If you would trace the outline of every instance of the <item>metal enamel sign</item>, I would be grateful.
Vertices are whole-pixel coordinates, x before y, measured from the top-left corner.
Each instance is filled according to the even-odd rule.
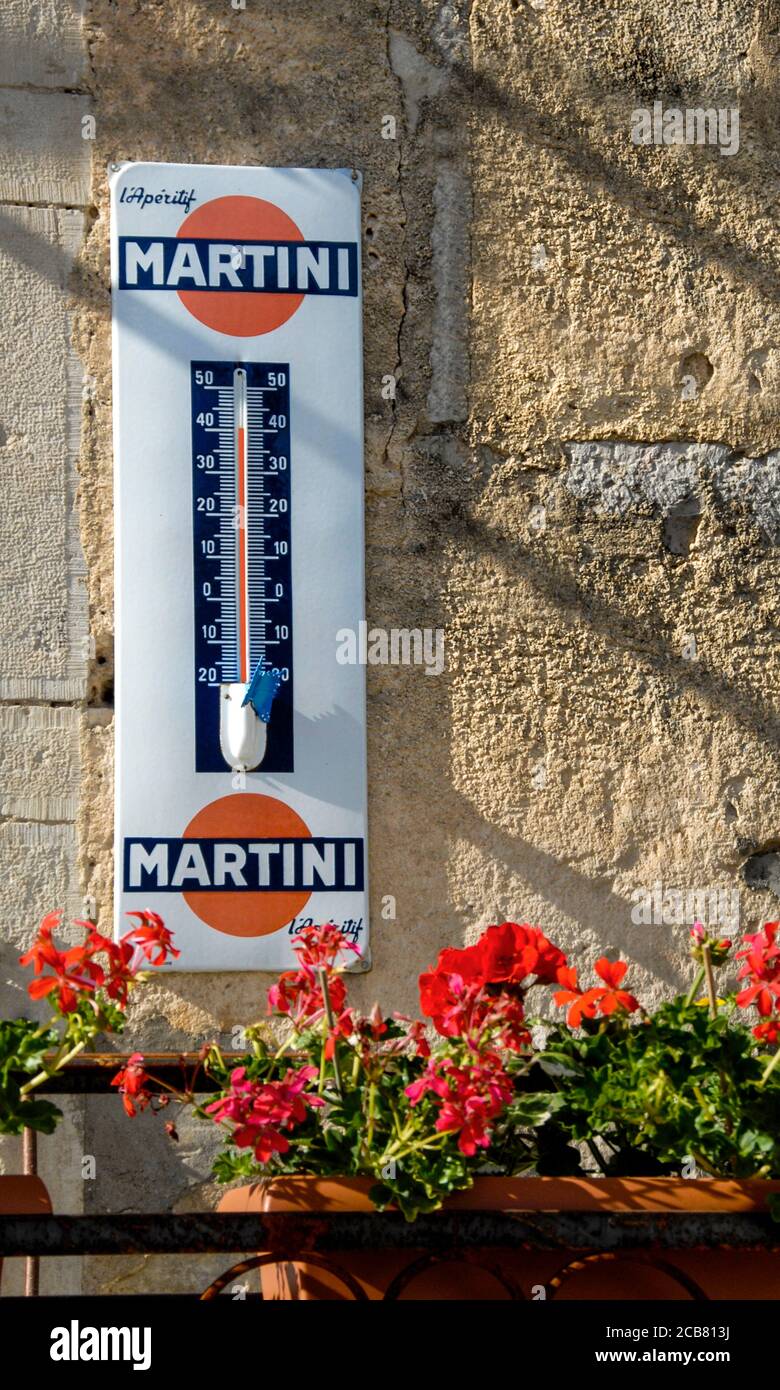
[[[181,970],[279,969],[293,963],[291,940],[304,923],[335,921],[367,960],[365,709],[364,666],[337,662],[337,633],[359,629],[363,616],[363,473],[359,180],[348,170],[272,169],[126,163],[111,175],[117,645],[117,923],[124,931],[127,911],[150,906],[174,932]]]

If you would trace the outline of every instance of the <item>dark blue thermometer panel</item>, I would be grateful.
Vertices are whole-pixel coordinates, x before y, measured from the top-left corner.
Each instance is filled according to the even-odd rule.
[[[293,772],[293,610],[291,576],[290,368],[288,364],[200,361],[191,364],[195,666],[196,771],[224,773],[228,769],[219,747],[221,686],[249,683],[257,669],[278,671],[280,683],[268,724],[266,752],[258,773]]]

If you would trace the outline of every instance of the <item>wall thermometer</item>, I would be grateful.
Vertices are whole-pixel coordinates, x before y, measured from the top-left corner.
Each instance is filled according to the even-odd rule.
[[[360,950],[364,969],[368,964],[364,670],[338,661],[344,630],[358,631],[363,615],[363,523],[360,181],[353,171],[127,164],[112,170],[112,283],[114,348],[117,658],[116,906],[118,931],[125,929],[124,913],[146,905],[159,912],[175,933],[180,970],[278,969],[292,963],[294,935],[307,923],[333,921]]]
[[[193,545],[195,648],[196,751],[198,771],[224,771],[226,765],[239,771],[293,772],[293,628],[291,550],[290,366],[286,363],[232,363],[205,361],[192,363]]]

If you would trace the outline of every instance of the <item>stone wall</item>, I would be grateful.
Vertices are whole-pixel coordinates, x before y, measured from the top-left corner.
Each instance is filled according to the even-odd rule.
[[[1,453],[7,469],[0,695],[4,972],[12,999],[22,1000],[14,956],[43,908],[91,896],[108,927],[112,893],[112,532],[107,163],[130,159],[282,165],[353,165],[363,170],[368,619],[378,626],[445,628],[448,665],[437,679],[414,667],[369,667],[369,757],[374,971],[354,983],[358,1000],[413,1010],[416,974],[442,947],[506,916],[533,920],[586,959],[620,950],[634,963],[634,980],[651,998],[682,980],[689,912],[718,908],[730,929],[777,916],[778,663],[776,659],[780,346],[777,242],[780,30],[773,0],[706,0],[682,7],[667,0],[278,0],[235,8],[226,0],[89,0],[83,20],[66,0],[4,6],[0,201],[5,379]],[[94,1100],[46,1147],[69,1174],[84,1151],[97,1159],[97,1179],[62,1190],[69,1209],[190,1208],[212,1200],[207,1141],[193,1129],[174,1150],[148,1116],[129,1126],[111,1102]],[[132,1023],[132,1041],[148,1048],[190,1046],[261,1013],[264,977],[178,975],[147,991]],[[633,112],[739,108],[739,144],[633,144]],[[159,1287],[161,1261],[86,1261],[84,1289]],[[166,1261],[165,1287],[193,1287],[215,1262]]]
[[[79,7],[52,0],[32,6],[24,0],[7,0],[0,12],[0,355],[2,362],[2,403],[0,407],[0,464],[2,468],[0,636],[0,1009],[9,1015],[30,1011],[16,957],[30,939],[31,927],[55,902],[81,916],[82,894],[78,877],[76,823],[81,779],[80,732],[85,716],[90,649],[85,565],[76,503],[84,371],[72,342],[71,278],[90,214],[91,146],[83,137],[89,102],[85,85],[87,61]],[[82,1208],[83,1105],[65,1102],[66,1119],[55,1143],[41,1145],[40,1169],[60,1210]],[[44,1270],[43,1291],[78,1288],[78,1262],[68,1261]],[[11,1171],[20,1169],[20,1143],[5,1141],[1,1161]],[[8,1290],[18,1289],[19,1261],[9,1269]]]

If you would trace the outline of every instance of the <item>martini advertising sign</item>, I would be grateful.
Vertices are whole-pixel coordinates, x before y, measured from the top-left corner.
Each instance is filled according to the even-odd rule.
[[[149,906],[163,917],[182,953],[173,968],[188,970],[279,969],[291,964],[294,935],[307,923],[335,922],[368,962],[364,666],[337,661],[337,632],[358,629],[363,617],[363,513],[360,187],[353,171],[130,164],[115,168],[111,178],[117,637],[117,750],[116,833],[118,930],[127,911]]]

